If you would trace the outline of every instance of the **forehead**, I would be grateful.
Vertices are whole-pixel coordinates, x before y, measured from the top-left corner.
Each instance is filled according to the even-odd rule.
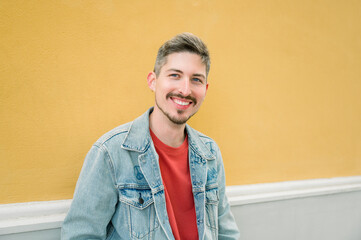
[[[168,71],[166,70],[173,69],[177,69],[183,71],[181,72],[205,74],[203,75],[205,75],[206,71],[206,64],[202,62],[202,57],[197,54],[189,52],[177,52],[168,55],[164,64],[161,68],[161,72]]]

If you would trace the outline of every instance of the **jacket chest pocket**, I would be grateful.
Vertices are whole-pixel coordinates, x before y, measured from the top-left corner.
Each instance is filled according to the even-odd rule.
[[[130,233],[131,239],[148,239],[149,235],[157,228],[159,227],[159,223],[156,216],[154,205],[154,200],[150,189],[121,188],[119,191],[119,199],[121,207],[120,211],[123,211],[123,214],[126,214],[125,219],[128,223],[128,229]]]

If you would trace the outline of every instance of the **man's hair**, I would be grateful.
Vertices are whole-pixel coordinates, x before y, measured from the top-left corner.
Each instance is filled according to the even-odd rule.
[[[208,75],[210,68],[210,60],[209,53],[207,47],[202,40],[198,37],[191,33],[181,33],[166,42],[159,48],[154,68],[154,72],[159,77],[160,69],[166,64],[167,56],[173,53],[188,52],[196,54],[200,56],[203,64],[205,64],[206,68],[206,75]]]

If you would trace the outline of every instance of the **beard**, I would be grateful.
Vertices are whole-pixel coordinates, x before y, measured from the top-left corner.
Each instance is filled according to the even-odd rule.
[[[168,119],[173,123],[179,125],[185,124],[196,112],[187,117],[188,116],[183,117],[179,116],[180,117],[175,116],[171,116],[168,112],[166,112],[158,103],[156,98],[155,101],[157,106]],[[170,97],[174,96],[178,97],[192,100],[193,103],[192,104],[196,105],[197,102],[195,98],[189,96],[185,97],[178,94],[169,93],[166,95],[166,99],[170,98]],[[184,113],[184,110],[177,109],[177,113],[180,115]]]

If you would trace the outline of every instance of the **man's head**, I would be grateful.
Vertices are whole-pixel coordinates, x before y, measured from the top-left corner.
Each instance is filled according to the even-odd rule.
[[[162,67],[166,64],[168,55],[174,53],[187,52],[196,54],[200,56],[203,63],[206,67],[206,75],[208,75],[210,68],[210,59],[208,50],[206,46],[201,39],[194,35],[190,33],[181,33],[166,42],[159,48],[154,68],[154,72],[158,77]]]
[[[210,63],[208,51],[206,46],[199,38],[192,34],[188,33],[184,33],[176,36],[161,46],[158,53],[157,60],[154,71],[149,73],[147,78],[149,88],[155,92],[155,102],[153,118],[157,115],[158,122],[169,121],[175,124],[181,125],[186,123],[188,119],[198,111],[206,95],[208,87],[207,77]]]

